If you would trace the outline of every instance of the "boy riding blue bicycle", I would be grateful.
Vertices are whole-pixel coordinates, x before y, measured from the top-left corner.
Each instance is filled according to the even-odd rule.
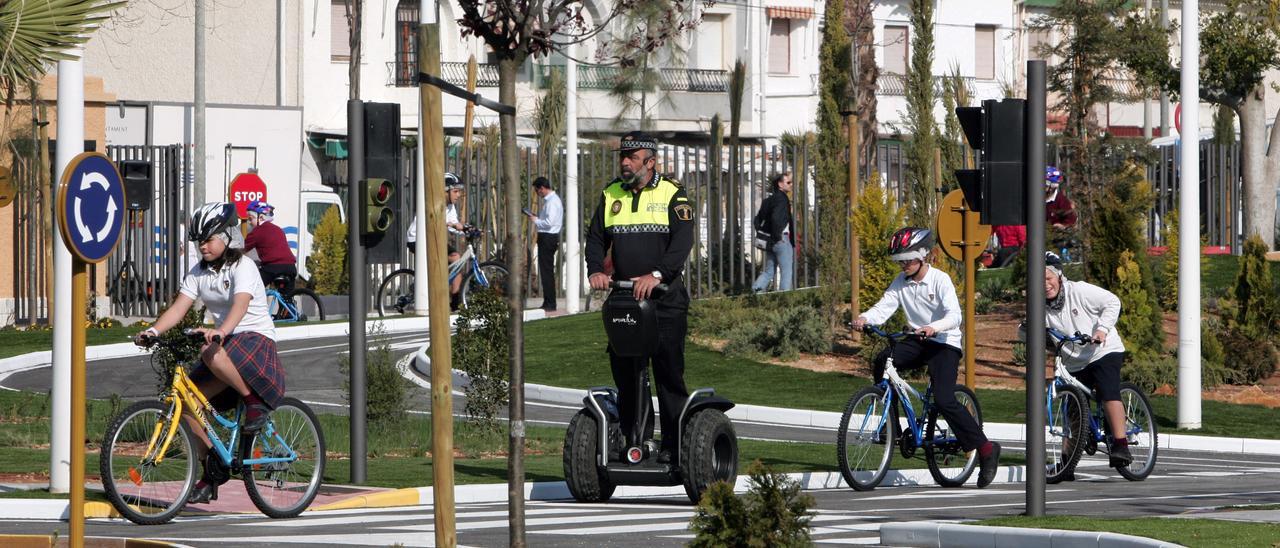
[[[926,259],[934,245],[934,236],[929,229],[909,227],[896,231],[889,243],[889,257],[900,265],[902,271],[892,282],[879,302],[853,320],[852,327],[857,331],[868,325],[882,325],[901,307],[911,329],[921,336],[920,340],[904,340],[895,345],[893,358],[896,367],[903,370],[927,365],[936,404],[953,429],[962,447],[967,451],[978,450],[980,469],[977,487],[985,487],[993,481],[997,472],[1000,446],[986,438],[982,428],[955,398],[954,391],[962,346],[960,326],[962,315],[954,285],[947,275],[930,267]],[[873,380],[881,379],[891,350],[887,349],[875,358]]]

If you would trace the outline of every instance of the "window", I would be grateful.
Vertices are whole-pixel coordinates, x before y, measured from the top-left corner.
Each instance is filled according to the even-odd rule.
[[[419,24],[419,0],[400,0],[397,6],[396,17],[396,30],[395,35],[396,47],[395,68],[396,66],[395,85],[399,87],[412,86],[417,85],[417,32]]]
[[[702,22],[699,26],[695,35],[693,44],[695,64],[693,68],[699,69],[720,70],[725,70],[724,53],[724,24],[727,16],[719,15],[704,15]]]
[[[776,18],[771,20],[768,52],[769,72],[777,74],[790,74],[790,69],[791,50],[790,37],[792,19],[787,18]]]
[[[901,75],[906,73],[909,35],[908,26],[885,26],[884,31],[883,47],[884,59],[884,72]]]
[[[307,208],[306,229],[308,234],[314,235],[325,214],[332,208],[337,206],[331,203],[311,202],[307,202]]]
[[[976,26],[975,31],[975,77],[980,80],[995,80],[995,26]]]
[[[350,61],[350,37],[351,31],[350,22],[347,16],[347,9],[345,0],[331,0],[331,19],[330,23],[331,31],[331,61]]]
[[[1048,29],[1031,30],[1028,34],[1028,60],[1047,60],[1048,56],[1041,50],[1052,46]]]

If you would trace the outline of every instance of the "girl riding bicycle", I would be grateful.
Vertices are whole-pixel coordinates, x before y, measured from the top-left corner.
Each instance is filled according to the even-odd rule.
[[[858,331],[868,324],[879,325],[890,319],[899,307],[904,310],[908,325],[921,339],[906,339],[896,345],[893,357],[896,368],[903,370],[927,364],[935,401],[965,451],[978,450],[980,469],[977,487],[984,488],[992,482],[997,472],[1000,446],[986,438],[982,428],[954,396],[959,361],[962,356],[960,326],[962,315],[953,283],[947,275],[930,267],[926,259],[934,244],[934,236],[929,229],[909,227],[896,231],[888,245],[890,258],[898,263],[902,271],[891,283],[880,301],[853,321],[851,326]],[[890,350],[886,349],[875,358],[873,380],[879,380],[883,375]]]
[[[134,339],[141,346],[147,337],[156,337],[177,325],[198,298],[203,301],[216,327],[199,329],[206,339],[201,351],[201,363],[189,376],[214,407],[220,411],[233,408],[241,398],[246,406],[243,430],[248,435],[260,430],[268,420],[270,411],[282,401],[285,389],[284,374],[276,351],[274,329],[263,284],[253,260],[243,260],[242,241],[236,209],[232,203],[211,202],[193,212],[188,225],[187,239],[198,244],[202,260],[187,274],[173,303],[151,326]],[[203,442],[195,449],[205,469],[188,500],[192,503],[203,503],[217,498],[217,486],[227,480],[226,469],[216,457],[209,458],[210,441],[194,417],[186,413],[192,432]]]
[[[1125,348],[1115,328],[1121,311],[1121,302],[1116,295],[1100,287],[1081,281],[1068,281],[1062,273],[1062,260],[1055,254],[1047,251],[1045,259],[1046,326],[1063,333],[1091,333],[1096,345],[1065,345],[1059,354],[1068,371],[1079,380],[1094,390],[1102,404],[1113,436],[1113,444],[1110,451],[1110,467],[1127,466],[1133,459],[1128,448],[1125,420],[1126,413],[1120,399],[1120,371],[1123,365]]]

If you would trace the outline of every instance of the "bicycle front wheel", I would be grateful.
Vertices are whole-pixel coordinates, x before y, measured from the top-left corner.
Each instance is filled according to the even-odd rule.
[[[846,483],[858,491],[873,490],[885,477],[892,459],[894,441],[898,431],[896,413],[891,409],[886,409],[883,390],[876,385],[862,389],[850,398],[842,415],[837,440],[837,455],[840,469]]]
[[[250,498],[256,507],[266,515],[273,518],[292,518],[304,511],[317,495],[322,480],[325,461],[325,451],[322,431],[314,414],[308,406],[295,398],[287,398],[272,412],[269,424],[253,438],[251,448],[241,454],[246,455],[242,471],[242,478]],[[253,463],[257,459],[290,459],[285,461],[261,463]]]
[[[398,315],[412,312],[414,297],[414,271],[410,269],[400,269],[391,273],[384,279],[379,288],[376,306],[380,317]]]
[[[194,438],[185,422],[179,416],[166,420],[170,407],[157,401],[143,401],[131,405],[113,419],[106,432],[100,452],[100,473],[106,495],[116,511],[132,522],[143,525],[155,525],[168,522],[183,509],[196,480],[197,460],[193,452]],[[172,420],[179,421],[176,432],[164,452],[160,452]]]
[[[325,319],[323,305],[318,295],[308,288],[296,288],[291,292],[289,297],[297,311],[299,316],[298,321],[305,321],[309,320],[322,321]]]
[[[929,470],[936,483],[943,487],[958,487],[963,485],[972,474],[977,463],[977,450],[965,451],[954,434],[954,430],[936,407],[931,410],[926,430],[924,452]],[[975,394],[966,386],[956,386],[954,390],[954,398],[966,412],[970,414],[981,431],[982,421],[981,410]]]
[[[1117,472],[1130,481],[1141,481],[1150,475],[1154,468],[1158,450],[1158,436],[1153,411],[1145,394],[1134,383],[1124,382],[1120,384],[1120,399],[1126,414],[1125,426],[1130,452],[1134,459],[1129,465],[1117,468]]]
[[[487,289],[497,291],[499,295],[506,295],[509,273],[505,265],[496,261],[491,261],[479,264],[478,271],[469,273],[462,285],[460,292],[461,303],[464,308],[468,305],[470,297],[479,291]]]
[[[1088,430],[1086,412],[1086,402],[1080,391],[1073,387],[1063,386],[1055,390],[1047,411],[1045,442],[1046,483],[1053,484],[1061,482],[1065,476],[1072,473],[1082,455],[1086,444],[1084,440]]]

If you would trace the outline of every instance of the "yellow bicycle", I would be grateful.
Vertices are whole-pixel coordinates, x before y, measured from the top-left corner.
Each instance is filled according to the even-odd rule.
[[[112,420],[101,446],[100,470],[104,489],[113,507],[124,517],[137,524],[152,525],[168,522],[184,508],[197,480],[198,462],[194,448],[200,442],[183,416],[184,410],[195,417],[211,442],[210,465],[220,464],[232,474],[239,474],[254,505],[270,518],[293,518],[306,509],[319,491],[325,463],[324,437],[313,410],[296,398],[287,398],[272,412],[269,422],[257,434],[242,435],[240,423],[245,411],[243,403],[226,416],[217,412],[187,375],[188,364],[159,367],[153,350],[152,365],[161,379],[159,399],[135,402]],[[146,338],[147,346],[181,355],[181,338]],[[182,334],[189,339],[202,336],[189,329]]]

